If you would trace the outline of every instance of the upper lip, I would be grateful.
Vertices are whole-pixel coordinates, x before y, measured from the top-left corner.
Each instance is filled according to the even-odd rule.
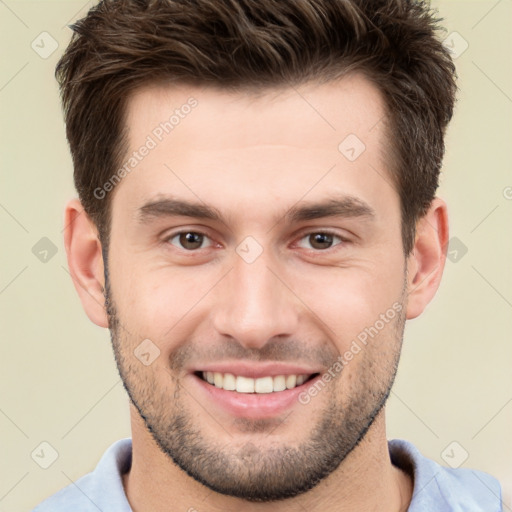
[[[236,376],[242,376],[252,378],[258,378],[270,376],[274,377],[282,375],[298,375],[305,374],[310,375],[321,372],[321,370],[310,366],[293,364],[280,363],[274,362],[260,363],[237,361],[239,362],[227,362],[211,363],[199,366],[193,369],[192,372],[207,372],[230,373]]]

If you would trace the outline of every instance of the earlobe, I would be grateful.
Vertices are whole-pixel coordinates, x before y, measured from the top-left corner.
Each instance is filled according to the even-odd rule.
[[[65,211],[65,219],[64,240],[70,274],[85,311],[90,320],[101,327],[108,327],[108,317],[105,310],[104,287],[104,267],[101,244],[99,240],[96,227],[84,210],[78,199],[73,199],[68,202]]]
[[[420,315],[434,296],[439,286],[445,265],[449,233],[447,207],[445,202],[439,198],[435,198],[426,214],[417,222],[414,248],[407,261],[408,275],[408,290],[407,319],[411,319]]]

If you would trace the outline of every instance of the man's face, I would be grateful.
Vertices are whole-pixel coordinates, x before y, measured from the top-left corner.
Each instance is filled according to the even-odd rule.
[[[361,77],[353,76],[334,83],[253,97],[210,89],[165,87],[143,89],[130,99],[127,118],[130,147],[128,158],[143,145],[152,146],[114,191],[108,262],[108,311],[116,360],[127,391],[158,445],[186,472],[215,491],[257,502],[292,497],[311,488],[336,468],[363,437],[382,408],[390,390],[399,357],[404,323],[406,262],[402,248],[399,198],[387,169],[383,103],[377,90]],[[159,126],[192,97],[198,101],[167,134]],[[176,210],[177,201],[191,203],[218,215],[214,219],[191,209]],[[214,385],[203,379],[207,372],[216,372]],[[297,386],[296,374],[310,380]],[[326,212],[316,205],[337,206]]]

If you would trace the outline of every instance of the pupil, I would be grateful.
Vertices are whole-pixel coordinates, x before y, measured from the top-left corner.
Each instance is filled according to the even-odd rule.
[[[200,247],[202,243],[202,235],[197,233],[189,232],[181,235],[180,238],[180,242],[182,246],[188,249],[194,249]]]
[[[332,243],[332,235],[331,235],[324,233],[318,233],[313,235],[313,240],[315,241],[312,243],[312,247],[313,246],[320,249],[324,249],[329,248],[324,245],[330,246]],[[317,245],[319,244],[320,246]],[[323,246],[321,245],[324,244]]]

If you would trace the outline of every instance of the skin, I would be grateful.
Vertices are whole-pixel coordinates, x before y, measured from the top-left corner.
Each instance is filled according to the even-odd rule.
[[[112,219],[108,261],[108,284],[96,229],[76,198],[67,204],[65,241],[70,271],[88,317],[99,326],[110,327],[118,367],[130,397],[133,446],[133,467],[124,477],[125,490],[133,510],[172,510],[245,511],[275,510],[280,491],[290,496],[278,502],[279,511],[406,511],[412,496],[412,479],[391,464],[387,448],[384,404],[398,364],[405,320],[419,316],[437,291],[444,266],[448,234],[447,205],[437,197],[417,226],[414,250],[406,258],[402,247],[399,197],[388,169],[384,103],[378,90],[363,77],[355,75],[327,84],[265,92],[259,96],[196,87],[144,87],[129,99],[127,113],[130,153],[138,148],[168,114],[194,96],[199,105],[118,184],[112,193]],[[191,372],[213,362],[242,362],[281,361],[310,367],[323,374],[365,329],[396,304],[403,308],[307,405],[296,402],[280,414],[264,418],[238,418],[207,397]],[[336,197],[353,197],[373,210],[373,215],[336,216],[291,223],[285,215],[292,207]],[[180,216],[150,216],[141,222],[140,207],[168,196],[214,206],[222,216],[221,221]],[[346,135],[355,133],[367,149],[352,163],[337,148]],[[150,339],[161,352],[151,365],[143,365],[133,354],[143,339]],[[254,238],[264,251],[249,265],[235,250],[248,235]],[[186,250],[175,235],[180,231],[206,234],[200,249]],[[335,235],[327,248],[319,248],[313,235],[327,230]]]

